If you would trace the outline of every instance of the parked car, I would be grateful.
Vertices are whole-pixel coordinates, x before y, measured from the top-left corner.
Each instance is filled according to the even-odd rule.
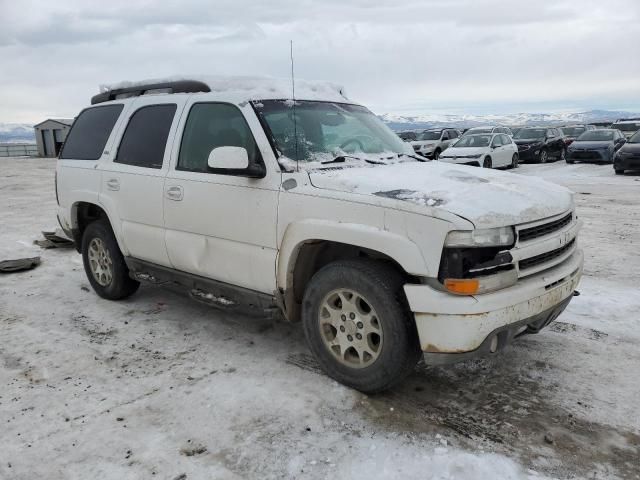
[[[577,161],[603,162],[612,163],[615,152],[627,141],[624,135],[618,129],[598,129],[582,133],[569,147],[566,158],[566,162],[571,164]]]
[[[417,140],[417,137],[418,133],[414,130],[410,130],[406,131],[402,131],[396,133],[403,141],[409,142]]]
[[[573,125],[560,127],[561,132],[564,136],[565,147],[568,147],[576,138],[580,136],[583,132],[596,129],[595,125],[583,124],[585,125]]]
[[[563,136],[559,128],[537,127],[527,127],[520,130],[514,135],[514,139],[519,151],[519,159],[522,163],[532,161],[538,163],[545,163],[551,158],[560,159],[565,160],[566,149]]]
[[[484,134],[503,133],[508,135],[512,137],[513,133],[510,128],[504,126],[496,125],[494,126],[483,126],[473,127],[468,129],[464,132],[462,136],[468,135],[479,134]]]
[[[505,134],[475,134],[464,136],[440,156],[439,160],[445,162],[477,166],[481,166],[485,168],[496,168],[503,167],[514,168],[518,166],[518,148],[511,138]]]
[[[613,166],[614,166],[615,173],[620,175],[624,174],[626,170],[640,170],[640,131],[638,131],[622,146],[619,148],[614,156]]]
[[[454,129],[429,129],[415,132],[415,139],[411,140],[406,140],[411,144],[414,151],[423,156],[432,159],[438,159],[442,152],[448,148],[451,143],[456,141],[461,133]],[[411,136],[405,135],[409,138]]]
[[[617,129],[621,131],[625,136],[626,138],[630,138],[634,133],[640,130],[640,118],[632,118],[630,119],[622,119],[618,120],[612,124],[610,128]]]
[[[141,281],[183,287],[196,299],[224,309],[272,315],[275,310],[289,321],[301,320],[307,341],[321,368],[334,379],[366,393],[388,389],[410,373],[421,356],[429,364],[442,364],[495,353],[524,333],[536,333],[557,318],[571,300],[582,273],[583,255],[576,238],[580,228],[571,191],[541,179],[436,162],[425,162],[372,112],[348,99],[337,86],[297,81],[295,101],[290,99],[289,81],[243,78],[121,83],[93,97],[92,105],[81,111],[68,135],[56,167],[56,191],[59,221],[82,255],[85,272],[94,291],[104,299],[119,300],[133,295]]]

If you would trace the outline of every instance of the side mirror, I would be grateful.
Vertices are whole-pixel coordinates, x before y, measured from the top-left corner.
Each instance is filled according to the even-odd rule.
[[[214,148],[210,153],[208,159],[208,167],[212,169],[226,169],[243,170],[248,168],[249,164],[248,153],[246,149],[242,147],[228,146]]]

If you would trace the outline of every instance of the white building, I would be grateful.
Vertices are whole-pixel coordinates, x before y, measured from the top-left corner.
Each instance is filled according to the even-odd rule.
[[[36,140],[38,151],[38,155],[42,157],[57,157],[74,120],[72,119],[48,119],[34,126]]]

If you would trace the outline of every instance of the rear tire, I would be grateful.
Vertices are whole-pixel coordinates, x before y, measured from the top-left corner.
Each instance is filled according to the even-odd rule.
[[[302,320],[308,345],[325,373],[339,382],[366,393],[376,393],[390,388],[411,373],[422,354],[418,340],[415,321],[409,310],[403,290],[404,278],[394,267],[378,262],[357,259],[337,261],[325,266],[313,276],[305,292],[302,307]]]
[[[573,164],[576,162],[573,160],[571,160],[567,158],[566,160],[565,158],[566,163],[569,164]]]
[[[625,171],[626,170],[615,169],[615,174],[618,175],[624,175]]]
[[[564,148],[562,148],[560,154],[558,158],[560,160],[565,160],[566,158],[566,149]]]
[[[491,157],[488,156],[484,158],[483,164],[483,168],[492,168],[492,161]]]
[[[433,158],[434,160],[438,160],[440,156],[441,152],[441,150],[440,149],[436,149],[433,154]]]
[[[110,225],[106,220],[97,220],[86,227],[82,239],[82,254],[85,272],[93,289],[100,297],[111,300],[117,300],[127,298],[137,291],[140,284],[129,276],[129,271]]]

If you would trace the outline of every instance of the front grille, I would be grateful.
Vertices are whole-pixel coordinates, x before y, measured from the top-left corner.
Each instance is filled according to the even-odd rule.
[[[519,261],[519,266],[520,270],[525,270],[543,264],[556,258],[562,255],[568,251],[573,247],[575,243],[575,238],[568,243],[562,247],[542,254]]]
[[[563,218],[548,223],[537,226],[524,229],[519,232],[519,241],[526,241],[547,235],[562,228],[571,223],[573,215],[573,213],[570,213]]]
[[[601,155],[596,151],[581,151],[577,150],[572,153],[571,157],[577,159],[600,159]]]

